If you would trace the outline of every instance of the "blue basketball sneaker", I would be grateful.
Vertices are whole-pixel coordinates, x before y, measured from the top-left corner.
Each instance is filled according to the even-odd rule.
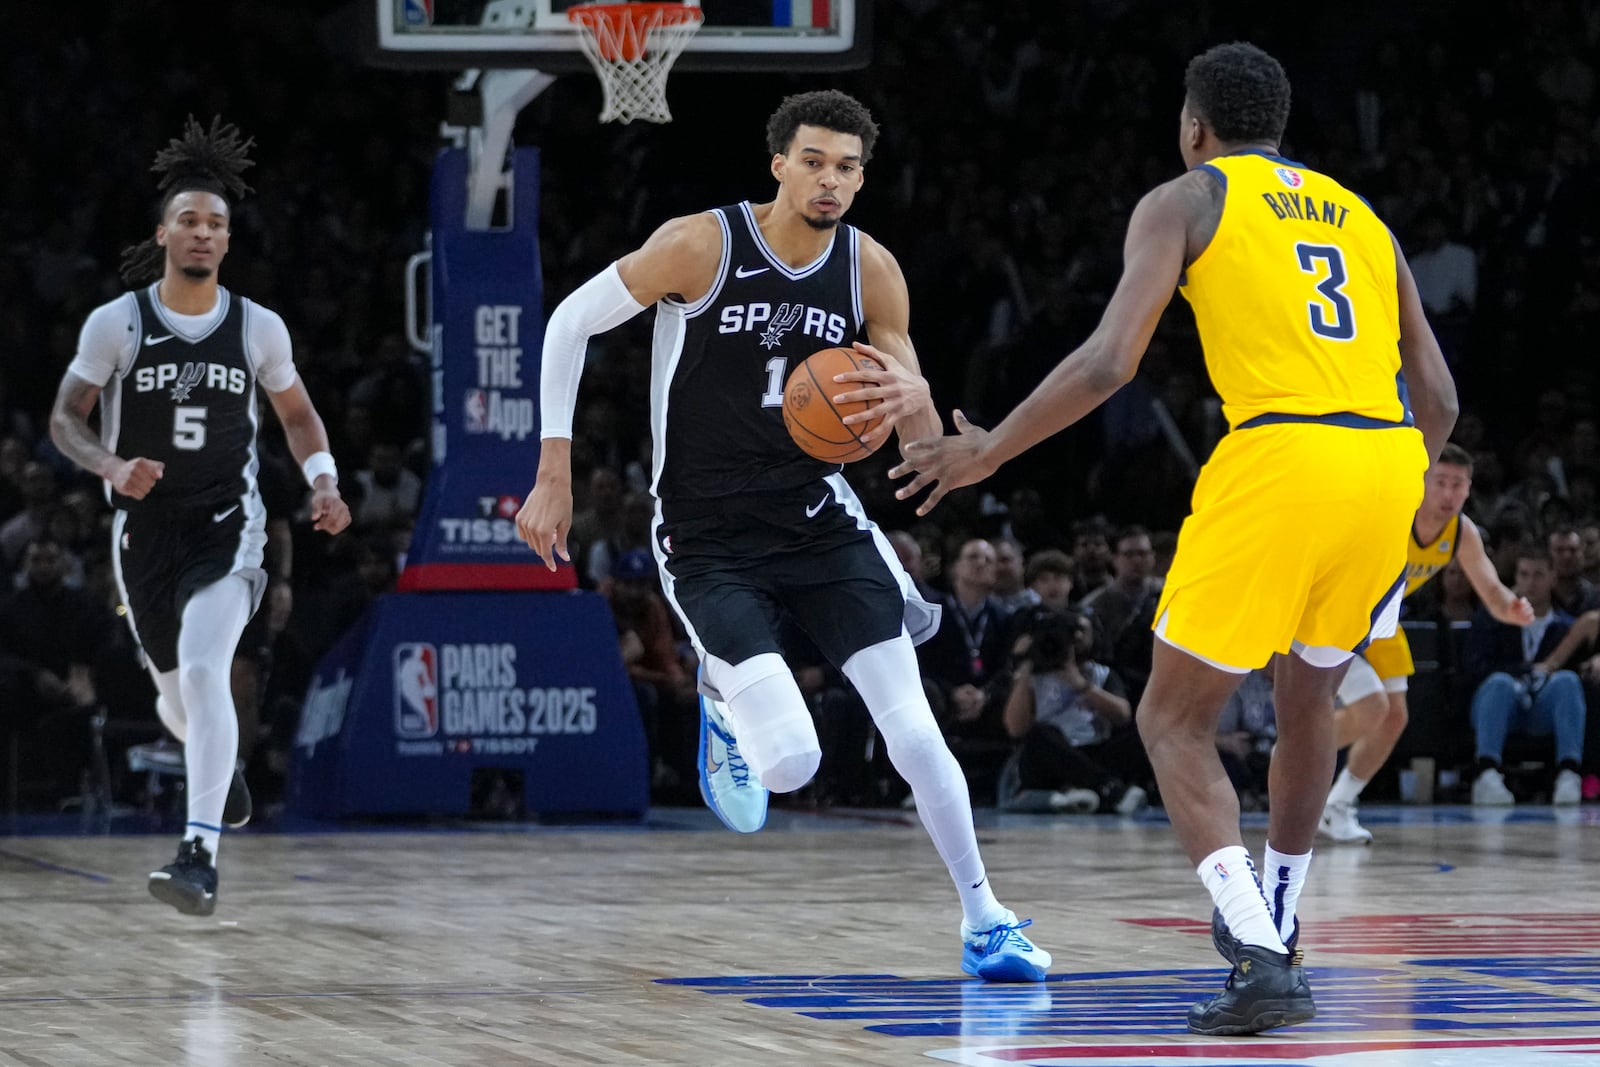
[[[1031,942],[1020,930],[1032,924],[1032,919],[1019,922],[1014,912],[1007,910],[1001,922],[986,930],[976,930],[963,920],[961,927],[963,950],[962,969],[968,974],[994,982],[1043,982],[1052,961],[1051,955]]]
[[[741,755],[724,705],[702,693],[700,697],[699,770],[700,792],[706,804],[726,827],[740,833],[753,833],[761,829],[766,819],[769,794]]]

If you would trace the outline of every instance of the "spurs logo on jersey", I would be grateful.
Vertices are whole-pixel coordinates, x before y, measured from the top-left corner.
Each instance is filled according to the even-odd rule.
[[[257,466],[255,372],[246,341],[252,304],[218,288],[223,310],[212,329],[193,340],[171,329],[146,330],[145,325],[166,325],[150,288],[133,292],[138,315],[133,332],[140,340],[125,374],[113,378],[102,391],[102,434],[108,447],[123,457],[142,456],[165,464],[163,476],[143,502],[112,494],[115,507],[129,509],[148,503],[205,508],[237,502],[253,483]]]
[[[657,307],[652,379],[655,437],[653,490],[663,502],[708,500],[745,492],[776,492],[810,485],[840,467],[812,459],[799,450],[784,428],[781,413],[783,387],[790,371],[815,350],[852,343],[862,331],[858,232],[849,225],[838,226],[828,247],[812,263],[791,268],[765,243],[748,202],[713,212],[723,230],[723,255],[712,291],[692,304],[664,299]]]
[[[176,404],[189,401],[194,390],[202,386],[210,390],[220,390],[243,395],[250,383],[244,368],[217,363],[185,361],[181,363],[173,362],[136,368],[133,375],[134,390],[141,393],[170,388],[170,397]]]
[[[720,314],[718,332],[724,334],[760,331],[760,344],[769,351],[782,345],[785,336],[798,327],[798,336],[820,339],[831,345],[840,345],[844,339],[848,323],[843,316],[823,309],[802,304],[781,303],[775,312],[771,303],[758,302],[749,304],[734,304],[724,307]]]

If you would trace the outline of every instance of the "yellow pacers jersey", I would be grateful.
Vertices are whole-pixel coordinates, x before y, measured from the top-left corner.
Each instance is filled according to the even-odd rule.
[[[1437,538],[1427,545],[1420,544],[1414,533],[1408,540],[1405,596],[1410,596],[1444,569],[1457,554],[1461,519],[1458,513],[1448,521]]]
[[[1395,252],[1388,229],[1361,199],[1329,177],[1279,157],[1250,152],[1216,158],[1201,166],[1225,185],[1224,211],[1210,244],[1186,271],[1181,290],[1194,309],[1208,370],[1231,429],[1263,417],[1345,416],[1352,425],[1399,424],[1410,420],[1397,383],[1399,326]]]

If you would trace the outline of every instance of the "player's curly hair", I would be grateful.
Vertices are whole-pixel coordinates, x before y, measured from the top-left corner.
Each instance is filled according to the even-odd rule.
[[[191,116],[187,118],[182,136],[170,140],[168,146],[157,152],[151,170],[160,175],[158,186],[161,197],[158,217],[163,220],[174,197],[183,192],[199,191],[219,194],[229,205],[252,190],[242,179],[243,172],[254,164],[247,154],[254,144],[254,138],[244,138],[236,126],[215,115],[208,131]],[[120,273],[130,287],[145,284],[161,276],[164,266],[165,252],[153,236],[123,250]]]
[[[767,124],[767,139],[770,152],[775,155],[786,154],[801,125],[808,125],[860,137],[862,144],[862,165],[869,160],[880,130],[865,105],[853,97],[838,90],[820,90],[790,95],[784,99]]]
[[[1238,144],[1255,142],[1280,143],[1288,120],[1291,94],[1289,79],[1278,61],[1261,49],[1244,41],[1214,46],[1191,60],[1185,72],[1185,87],[1191,111],[1206,122],[1221,142]]]

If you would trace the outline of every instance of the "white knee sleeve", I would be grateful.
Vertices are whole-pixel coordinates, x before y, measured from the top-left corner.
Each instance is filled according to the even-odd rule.
[[[811,780],[820,765],[821,751],[811,714],[789,668],[777,653],[764,653],[734,665],[710,655],[705,660],[706,679],[724,697],[741,752],[766,788],[779,793],[795,791]]]
[[[844,664],[843,672],[859,692],[883,737],[892,763],[914,790],[920,803],[942,804],[957,786],[965,798],[965,780],[933,716],[924,691],[914,649],[909,639],[902,636],[859,651]]]

